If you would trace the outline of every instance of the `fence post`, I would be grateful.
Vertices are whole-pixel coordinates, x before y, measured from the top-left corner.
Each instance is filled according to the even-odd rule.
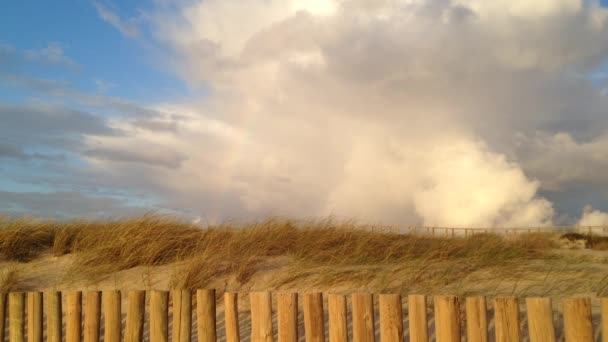
[[[591,309],[591,301],[587,298],[572,298],[563,300],[563,313],[565,338],[566,342],[593,342],[592,312]]]
[[[515,297],[504,297],[502,298],[496,298],[494,302],[495,324],[495,330],[496,342],[504,342],[519,341],[521,340],[520,327],[520,319],[518,299]]]
[[[379,297],[380,325],[380,338],[382,342],[403,342],[403,318],[401,296],[399,295],[381,294]]]
[[[487,306],[485,297],[469,297],[465,299],[466,315],[466,321],[467,341],[472,342],[488,342],[488,329]]]
[[[25,304],[25,293],[21,292],[14,292],[9,294],[9,342],[24,342]]]
[[[553,320],[553,316],[551,304],[551,300],[548,298],[526,298],[526,304],[528,320],[529,337],[531,342],[555,342],[555,334]]]
[[[61,292],[47,292],[45,295],[47,323],[47,342],[62,342],[62,307]]]
[[[309,293],[304,295],[303,305],[305,334],[307,342],[315,342],[324,341],[324,321],[323,304],[322,293]]]
[[[409,295],[408,298],[409,333],[411,342],[428,342],[428,327],[426,305],[426,297],[423,295]]]
[[[67,294],[66,302],[67,306],[66,315],[66,342],[80,342],[81,338],[82,308],[82,292],[72,292]]]
[[[453,296],[434,296],[435,319],[436,335],[437,342],[453,342],[460,341],[461,332],[460,329],[460,314],[458,298]]]
[[[278,296],[278,315],[277,319],[278,331],[278,342],[298,342],[298,297],[297,293],[280,293]]]
[[[226,342],[239,342],[240,340],[239,324],[238,311],[238,293],[230,293],[226,292],[224,295],[225,319],[225,326]]]
[[[43,332],[43,309],[42,307],[43,303],[42,292],[28,292],[27,302],[28,328],[28,342],[42,342]]]
[[[351,297],[352,304],[353,336],[353,342],[371,342],[375,341],[373,297],[371,294],[353,294]]]
[[[99,342],[100,340],[101,297],[101,293],[97,291],[91,291],[86,293],[85,304],[84,329],[84,342]]]
[[[602,342],[608,342],[608,298],[601,298],[601,326]]]
[[[172,290],[172,297],[173,318],[172,335],[172,342],[190,342],[192,317],[192,296],[190,290]]]
[[[5,333],[5,329],[6,309],[6,302],[7,294],[3,292],[0,292],[0,341],[4,341]]]
[[[250,292],[251,320],[251,342],[273,342],[272,319],[272,303],[271,294],[268,292]]]
[[[104,342],[121,342],[121,322],[122,318],[121,311],[121,295],[120,291],[104,291],[102,298],[104,315]]]
[[[198,340],[200,342],[214,342],[217,340],[216,329],[216,295],[214,289],[198,289],[196,293],[197,299],[197,318]]]
[[[125,336],[125,342],[143,342],[143,332],[145,316],[145,291],[129,291],[127,300],[128,302],[126,321]]]
[[[150,294],[150,342],[168,342],[168,310],[169,292],[167,291],[152,290]]]
[[[347,309],[346,296],[334,294],[329,294],[328,297],[329,329],[329,342],[348,342],[348,326]]]

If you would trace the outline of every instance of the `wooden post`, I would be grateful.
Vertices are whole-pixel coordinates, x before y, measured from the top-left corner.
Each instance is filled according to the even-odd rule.
[[[400,295],[383,294],[379,296],[380,326],[380,337],[382,342],[403,342],[403,317],[401,297]]]
[[[602,342],[608,342],[608,298],[601,298],[601,326]]]
[[[25,293],[19,292],[14,292],[9,294],[9,342],[24,342],[25,306]]]
[[[150,342],[168,342],[168,310],[169,292],[167,291],[152,290],[150,293]]]
[[[84,330],[84,342],[100,342],[100,330],[101,308],[101,293],[97,291],[91,291],[86,293],[85,302]]]
[[[62,342],[62,307],[61,292],[47,292],[45,295],[46,308],[47,326],[47,342]]]
[[[125,342],[143,342],[143,334],[145,315],[145,291],[130,291],[127,298],[128,302],[125,333]]]
[[[411,342],[428,342],[428,327],[426,305],[426,297],[423,295],[409,295],[408,298],[409,333]]]
[[[103,296],[104,325],[104,342],[121,342],[121,323],[122,319],[121,308],[121,295],[120,291],[104,291]]]
[[[216,295],[214,289],[198,289],[196,293],[197,297],[197,318],[198,340],[200,342],[216,342],[217,337],[216,334]]]
[[[172,293],[173,318],[172,335],[172,342],[190,342],[191,334],[192,312],[192,296],[190,290],[173,290]]]
[[[226,342],[239,342],[240,340],[239,324],[238,311],[238,293],[228,293],[228,292],[224,294],[225,320],[225,326]]]
[[[436,335],[437,342],[453,342],[460,341],[461,334],[460,327],[460,314],[458,298],[453,296],[434,296],[435,319]]]
[[[251,320],[251,342],[273,342],[272,319],[272,303],[271,294],[268,292],[250,292]]]
[[[519,341],[521,340],[520,325],[520,319],[518,299],[515,297],[504,297],[502,298],[496,298],[494,302],[495,322],[495,330],[496,342],[504,342]]]
[[[487,306],[485,297],[469,297],[465,299],[466,315],[466,320],[467,342],[488,342],[488,323]]]
[[[7,294],[3,292],[0,292],[0,341],[4,341],[5,335],[5,329],[6,309],[6,302]]]
[[[315,342],[324,341],[324,325],[323,304],[322,293],[310,293],[304,295],[303,305],[304,317],[305,334],[307,342]]]
[[[66,342],[81,342],[82,307],[82,292],[72,292],[67,294],[67,298],[66,323]]]
[[[528,320],[529,337],[531,342],[556,342],[553,320],[553,316],[551,302],[550,298],[526,298],[526,304]]]
[[[43,332],[43,300],[41,292],[29,292],[27,299],[28,331],[27,335],[28,337],[28,342],[42,342]]]
[[[351,296],[352,306],[353,332],[353,342],[375,342],[373,297],[371,294],[354,294]]]
[[[329,342],[348,342],[348,327],[347,306],[346,297],[342,295],[330,294],[328,297],[329,330]]]
[[[563,312],[564,322],[565,338],[566,342],[593,342],[592,312],[590,299],[586,298],[571,298],[563,300]]]
[[[278,331],[278,342],[298,342],[298,298],[297,293],[280,293],[278,296],[278,315],[277,319]]]

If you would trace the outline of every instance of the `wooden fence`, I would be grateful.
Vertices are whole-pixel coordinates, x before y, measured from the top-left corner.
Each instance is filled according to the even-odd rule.
[[[476,234],[480,234],[489,233],[503,235],[512,235],[536,233],[559,233],[557,234],[572,233],[589,234],[605,236],[608,235],[608,226],[566,226],[544,227],[527,227],[503,228],[499,227],[489,228],[464,228],[412,226],[363,226],[363,229],[375,232],[379,232],[421,235],[443,237],[470,236]]]
[[[60,293],[52,292],[9,293],[0,295],[0,341],[5,341],[5,329],[10,342],[40,342],[44,340],[52,342],[99,342],[137,341],[164,342],[191,342],[193,323],[197,333],[197,340],[207,342],[220,340],[230,342],[249,340],[253,342],[294,342],[299,340],[341,342],[405,341],[424,342],[432,340],[443,342],[464,340],[473,342],[494,341],[502,342],[528,340],[534,342],[556,341],[561,335],[568,342],[584,342],[597,340],[601,331],[603,342],[608,342],[608,305],[608,299],[599,299],[601,314],[600,322],[593,323],[591,298],[571,298],[562,300],[561,325],[555,325],[554,317],[556,313],[549,298],[528,298],[523,300],[513,297],[496,298],[487,301],[485,297],[460,298],[452,296],[427,297],[413,294],[404,299],[400,295],[384,294],[374,296],[370,294],[354,294],[349,296],[315,293],[303,294],[300,306],[298,293],[280,293],[258,292],[248,293],[249,301],[250,327],[248,336],[241,334],[237,293],[224,293],[223,298],[216,298],[215,290],[199,290],[194,294],[189,290],[155,291],[132,291],[126,293],[126,316],[121,311],[123,306],[121,293],[117,291]],[[223,308],[223,326],[221,331],[216,323],[218,302]],[[299,329],[298,319],[301,306],[303,313],[303,329]],[[194,305],[196,321],[192,322]],[[273,298],[278,307],[274,311]],[[149,328],[144,332],[144,321]],[[525,319],[526,327],[521,323]]]

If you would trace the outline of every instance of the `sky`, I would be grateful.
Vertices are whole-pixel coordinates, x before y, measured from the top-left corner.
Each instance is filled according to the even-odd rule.
[[[521,227],[555,225],[608,225],[608,0],[214,0],[94,1],[82,0],[46,2],[23,0],[0,3],[0,214],[52,218],[115,218],[157,211],[204,223],[261,219],[268,216],[351,219],[369,223],[463,227]]]

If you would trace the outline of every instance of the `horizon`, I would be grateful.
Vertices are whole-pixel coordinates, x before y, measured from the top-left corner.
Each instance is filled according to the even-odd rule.
[[[62,220],[136,216],[155,211],[192,222],[253,221],[275,216],[295,218],[327,217],[402,226],[466,227],[608,226],[608,129],[608,0],[513,1],[447,0],[313,0],[254,0],[245,4],[230,0],[140,1],[69,1],[46,4],[29,0],[4,3],[0,23],[0,215],[42,217]]]

